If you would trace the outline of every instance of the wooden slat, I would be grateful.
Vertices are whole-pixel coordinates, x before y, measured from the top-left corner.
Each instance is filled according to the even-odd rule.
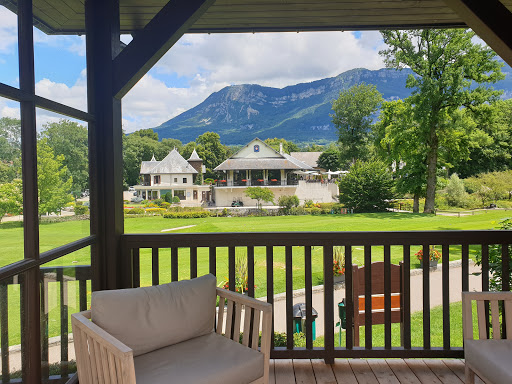
[[[307,246],[304,248],[305,270],[305,293],[306,315],[306,349],[313,349],[312,328],[312,268],[312,257],[311,246]]]
[[[323,247],[324,286],[324,346],[325,352],[324,359],[325,363],[330,364],[334,363],[334,350],[335,346],[334,333],[334,297],[333,274],[333,244],[328,244]]]
[[[252,349],[256,350],[258,349],[259,339],[259,328],[261,313],[262,312],[258,310],[254,310],[253,323],[253,330],[251,346]]]
[[[462,244],[462,255],[461,253],[462,261],[462,291],[469,291],[469,245],[467,244]]]
[[[422,384],[443,384],[424,362],[422,360],[412,359],[407,359],[405,361],[411,370],[416,376]]]
[[[40,297],[41,299],[41,330],[42,336],[41,357],[41,365],[42,377],[46,379],[49,378],[49,312],[48,299],[49,289],[48,291],[49,284],[48,280],[43,272],[42,276]],[[8,356],[8,349],[6,349],[7,353]]]
[[[293,312],[292,314],[293,306],[293,277],[292,254],[292,246],[287,246],[285,250],[285,256],[286,294],[286,321],[287,349],[293,349]]]
[[[242,344],[245,346],[249,346],[250,334],[251,327],[252,309],[246,305],[244,313],[243,334]]]
[[[282,360],[275,360],[275,376],[276,384],[295,384],[293,365],[292,360],[284,359]]]
[[[404,263],[402,268],[403,274],[403,293],[404,291],[403,300],[403,330],[402,332],[404,344],[404,349],[411,349],[411,320],[410,279],[410,245],[403,245],[403,251]]]
[[[60,320],[61,322],[60,327],[61,331],[60,332],[61,340],[60,344],[61,354],[61,363],[62,361],[60,372],[62,377],[66,377],[68,374],[68,335],[69,331],[68,326],[69,322],[68,305],[68,282],[64,278],[63,274],[60,275],[58,274],[60,289]]]
[[[254,298],[255,294],[255,265],[254,252],[254,248],[253,246],[249,246],[248,248],[247,246],[247,255],[248,277],[248,294],[249,296]]]
[[[487,339],[486,325],[485,312],[485,308],[484,301],[478,299],[477,304],[477,317],[478,321],[479,339]]]
[[[482,244],[482,258],[481,262],[482,272],[482,291],[484,292],[489,291],[489,244]],[[490,310],[488,301],[485,304],[486,332],[486,338],[489,338],[490,332],[489,316]]]
[[[490,303],[491,307],[492,324],[493,332],[493,339],[497,340],[501,338],[500,329],[499,312],[499,308],[498,301],[493,299]]]
[[[190,250],[190,278],[196,278],[197,276],[197,266],[198,268],[197,261],[197,247],[191,247]]]
[[[512,301],[507,299],[504,303],[505,320],[504,320],[506,327],[509,331],[506,334],[504,338],[508,339],[508,340],[512,339]]]
[[[365,283],[365,349],[372,349],[372,286],[371,263],[371,246],[365,245],[364,248],[364,263],[365,271],[364,275]]]
[[[231,338],[237,342],[239,341],[241,325],[241,320],[242,306],[240,303],[236,303],[235,310],[235,314],[233,332],[233,338]]]
[[[442,362],[455,374],[456,374],[459,379],[463,382],[465,381],[465,366],[464,362],[458,359],[446,359]]]
[[[227,303],[226,328],[225,326],[225,335],[228,339],[232,337],[232,323],[233,317],[234,303],[232,300],[228,300]]]
[[[346,300],[345,307],[346,313],[346,348],[350,350],[353,348],[354,335],[353,326],[354,303],[353,300],[353,279],[352,258],[352,246],[345,246],[345,261],[346,269],[345,267],[346,281],[345,283],[346,295],[345,294]]]
[[[431,345],[430,335],[431,331],[430,322],[430,277],[429,258],[430,248],[428,244],[423,244],[423,263],[422,267],[423,297],[423,349],[430,349]]]
[[[117,371],[116,372],[115,358],[113,354],[109,351],[107,351],[109,375],[113,384],[118,382]]]
[[[401,384],[421,384],[421,383],[414,373],[411,370],[408,366],[403,360],[398,360],[390,359],[386,361],[388,365],[392,370],[394,374],[398,380]]]
[[[273,306],[274,300],[274,286],[273,263],[273,246],[266,246],[266,268],[267,272],[266,276],[267,288],[267,302]],[[271,344],[271,349],[274,349],[274,311],[272,311],[272,321]]]
[[[178,264],[178,248],[176,247],[172,247],[171,250],[171,281],[178,281],[179,277]]]
[[[269,363],[269,384],[276,384],[275,371],[275,364],[274,360],[270,360]]]
[[[209,247],[209,273],[210,273],[216,276],[216,247]]]
[[[135,248],[132,252],[133,252],[133,274],[132,279],[134,288],[139,287],[140,287],[140,250],[139,248]]]
[[[310,360],[307,359],[303,360],[293,359],[293,364],[295,379],[296,384],[307,384],[316,383],[315,375],[313,371],[312,365]]]
[[[224,319],[225,297],[219,297],[219,302],[218,313],[217,322],[216,333],[218,334],[222,334],[222,331]]]
[[[424,360],[427,365],[436,375],[440,379],[443,384],[463,384],[456,374],[455,374],[440,360],[436,360],[428,359]]]
[[[389,366],[387,364],[385,360],[381,359],[369,359],[368,362],[369,365],[379,383],[380,384],[400,384],[400,383]]]
[[[342,383],[345,384],[358,384],[357,380],[347,359],[336,359],[335,364],[332,365],[332,369],[338,384]]]
[[[235,285],[236,281],[236,275],[235,271],[236,265],[236,249],[233,245],[228,248],[228,272],[229,286],[229,290],[234,292],[236,289]]]
[[[378,381],[373,373],[366,360],[350,360],[350,365],[357,379],[358,383],[373,384],[378,384]]]
[[[450,281],[449,275],[450,271],[449,264],[449,247],[446,243],[442,247],[442,295],[443,317],[443,346],[445,349],[449,349],[451,344],[450,325],[450,314],[449,279]]]
[[[152,285],[154,286],[159,284],[159,249],[157,248],[152,248]]]
[[[391,310],[392,306],[391,289],[391,267],[390,248],[389,244],[384,247],[384,301],[385,323],[384,327],[385,329],[385,349],[391,349]],[[400,308],[400,297],[398,297],[396,305]],[[375,308],[375,305],[372,306]]]
[[[321,360],[315,360],[311,360],[311,364],[313,369],[317,384],[337,384],[335,377],[330,364],[325,364],[325,362]]]
[[[84,312],[87,308],[87,280],[79,280],[79,310]]]
[[[1,357],[2,369],[3,377],[6,382],[10,380],[9,353],[9,343],[8,310],[8,286],[2,282],[0,286],[0,341]]]

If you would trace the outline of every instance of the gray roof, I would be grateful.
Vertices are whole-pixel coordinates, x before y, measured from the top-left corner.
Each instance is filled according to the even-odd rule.
[[[202,161],[202,160],[198,155],[195,149],[194,149],[191,155],[188,160],[189,161]]]
[[[318,163],[318,159],[322,152],[291,152],[290,154],[296,159],[309,165],[309,166],[314,168],[318,166],[317,161]]]
[[[232,159],[228,159],[215,168],[215,171],[240,170],[257,170],[268,169],[266,170],[281,169],[295,170],[306,169],[312,169],[308,165],[301,162],[286,154],[286,158],[256,158],[246,159],[242,158]]]
[[[283,156],[287,159],[289,160],[302,169],[312,169],[313,167],[309,164],[294,157],[285,153],[283,153]]]
[[[152,162],[142,162],[141,167],[141,174],[177,174],[182,173],[193,174],[198,173],[179,153],[175,148],[160,162],[156,162],[153,167],[149,169],[144,167],[144,163],[154,163]]]
[[[149,174],[152,169],[158,164],[161,162],[157,161],[142,161],[140,170],[140,174]],[[153,158],[154,160],[154,155]]]

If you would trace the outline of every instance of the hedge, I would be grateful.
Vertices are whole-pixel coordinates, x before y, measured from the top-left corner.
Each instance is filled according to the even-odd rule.
[[[210,212],[206,211],[185,211],[183,212],[169,212],[164,214],[163,217],[166,218],[174,219],[187,218],[202,218],[211,217]]]

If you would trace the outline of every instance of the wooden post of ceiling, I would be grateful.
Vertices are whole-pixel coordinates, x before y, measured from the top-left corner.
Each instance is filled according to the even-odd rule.
[[[124,232],[122,177],[123,171],[121,101],[112,95],[112,84],[114,76],[113,59],[120,53],[120,29],[119,0],[85,0],[85,7],[87,56],[88,111],[95,115],[95,123],[89,125],[89,139],[91,222],[91,234],[97,235],[97,243],[93,246],[91,260],[93,271],[93,290],[122,288],[131,286],[131,282],[122,276],[131,276],[131,264],[130,259],[121,255],[121,236]]]

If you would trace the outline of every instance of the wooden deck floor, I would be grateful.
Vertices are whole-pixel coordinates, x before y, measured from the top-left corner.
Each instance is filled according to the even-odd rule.
[[[270,360],[270,384],[385,384],[460,384],[464,383],[464,361],[456,359],[448,359],[444,360],[434,359],[430,360],[414,359],[403,360],[399,359],[371,359],[367,360],[361,359],[337,359],[334,365],[326,365],[323,360]],[[483,383],[477,377],[476,383]]]

